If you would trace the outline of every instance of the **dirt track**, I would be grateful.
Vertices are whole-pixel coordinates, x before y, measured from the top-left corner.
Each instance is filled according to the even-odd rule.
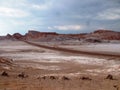
[[[94,55],[105,56],[109,56],[116,57],[120,57],[120,55],[111,54],[107,53],[102,53],[98,52],[100,53],[96,52],[92,52],[82,51],[78,50],[80,51],[76,50],[74,50],[60,47],[53,47],[44,45],[38,44],[32,42],[26,41],[24,41],[25,43],[35,46],[47,49],[59,51],[64,52],[75,54],[83,54],[92,55],[96,56]]]

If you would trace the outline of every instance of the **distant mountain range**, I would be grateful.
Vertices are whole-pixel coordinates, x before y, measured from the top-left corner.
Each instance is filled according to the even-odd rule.
[[[13,40],[31,40],[46,41],[57,41],[72,40],[79,40],[83,39],[88,41],[92,41],[92,40],[97,42],[97,41],[99,42],[101,40],[120,40],[120,32],[113,31],[109,30],[97,30],[91,33],[87,33],[75,34],[59,34],[55,32],[40,32],[32,30],[28,31],[25,35],[22,35],[18,33],[16,33],[12,35],[8,34],[5,36],[0,36],[0,40],[4,40],[8,39]]]

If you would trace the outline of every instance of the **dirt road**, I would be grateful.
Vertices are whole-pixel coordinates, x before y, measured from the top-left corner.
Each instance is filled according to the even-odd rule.
[[[53,47],[45,45],[43,45],[35,43],[28,41],[24,41],[25,43],[35,46],[47,49],[59,51],[64,52],[75,54],[81,54],[92,55],[96,56],[94,55],[101,56],[105,56],[116,57],[120,57],[120,55],[112,54],[108,53],[94,52],[82,51],[78,50],[80,51],[76,50],[74,50],[60,47]]]

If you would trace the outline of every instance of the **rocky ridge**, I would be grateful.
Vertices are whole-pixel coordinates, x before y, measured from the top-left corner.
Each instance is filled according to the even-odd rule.
[[[5,36],[0,36],[0,40],[7,40],[5,39],[15,40],[19,39],[20,40],[32,40],[47,41],[57,41],[72,40],[79,40],[84,39],[89,41],[90,40],[120,40],[120,32],[117,32],[109,30],[97,30],[91,33],[74,34],[59,34],[55,32],[40,32],[32,30],[28,31],[25,35],[22,35],[18,33],[16,33],[12,35],[8,34]]]

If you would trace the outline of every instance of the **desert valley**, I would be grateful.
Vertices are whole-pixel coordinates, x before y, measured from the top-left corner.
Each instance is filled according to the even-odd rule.
[[[5,36],[0,36],[0,90],[120,90],[120,32],[117,32],[109,30],[97,30],[93,32],[89,33],[75,34],[60,34],[53,32],[40,32],[32,30],[29,31],[29,32],[24,35],[22,35],[18,33],[16,33],[12,35],[9,34]]]

